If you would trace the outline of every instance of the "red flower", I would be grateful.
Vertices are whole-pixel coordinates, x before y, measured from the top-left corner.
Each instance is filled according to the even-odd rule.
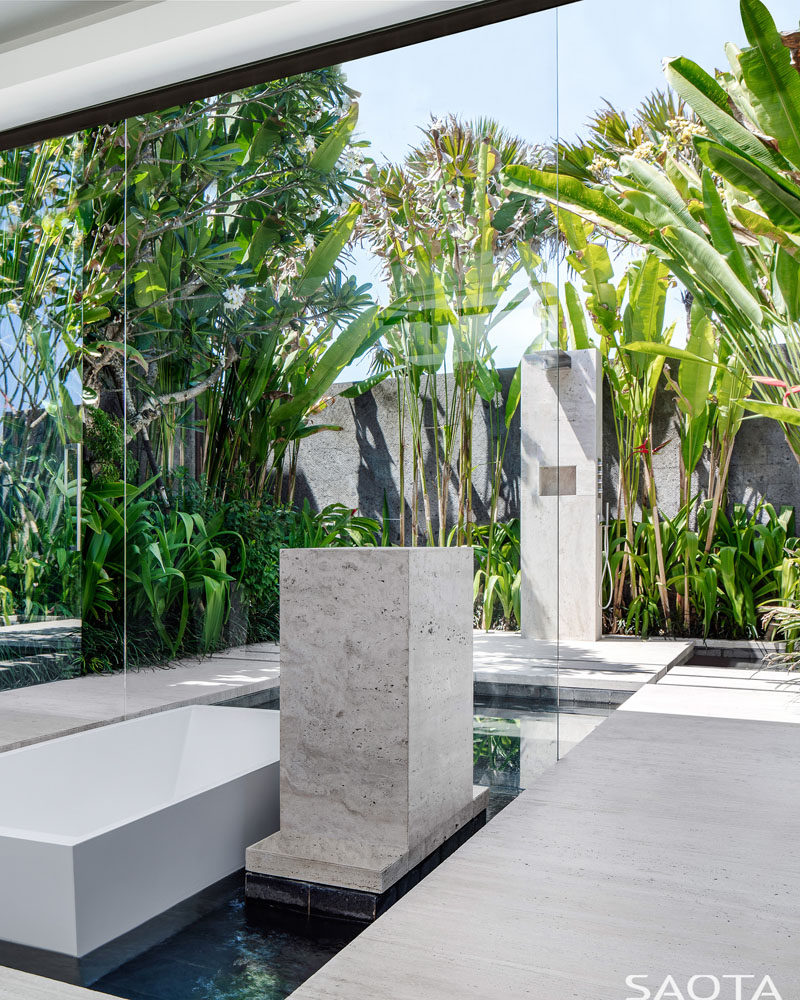
[[[651,449],[649,438],[646,438],[643,444],[633,449],[630,456],[637,455],[644,456],[656,454],[665,448],[669,442],[669,440],[665,441],[660,446]]]
[[[763,385],[786,389],[789,388],[786,382],[782,380],[770,377],[762,376],[753,376],[753,381]]]

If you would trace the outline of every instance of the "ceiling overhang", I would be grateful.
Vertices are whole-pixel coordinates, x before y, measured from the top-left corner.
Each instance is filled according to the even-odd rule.
[[[472,26],[462,15],[481,10],[489,21],[552,5],[560,0],[395,0],[115,0],[7,0],[0,4],[0,134],[0,141],[20,130],[20,142],[81,127],[81,111],[108,107],[108,120],[124,116],[115,112],[115,103],[192,81],[208,79],[237,67],[256,66],[285,55],[312,51],[344,39],[377,37],[396,26],[425,23],[461,13],[463,23],[450,31]],[[49,122],[53,123],[37,136],[35,126]],[[421,38],[409,37],[394,44],[404,44]]]

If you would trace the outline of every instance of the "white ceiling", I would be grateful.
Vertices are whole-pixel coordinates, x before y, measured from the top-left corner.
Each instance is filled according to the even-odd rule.
[[[474,3],[481,0],[0,0],[0,131],[49,118],[182,81]]]

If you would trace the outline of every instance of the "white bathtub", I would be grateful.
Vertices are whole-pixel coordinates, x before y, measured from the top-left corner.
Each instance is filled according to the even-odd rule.
[[[80,958],[243,866],[246,847],[279,828],[279,712],[263,710],[197,706],[142,717],[0,754],[0,939]]]

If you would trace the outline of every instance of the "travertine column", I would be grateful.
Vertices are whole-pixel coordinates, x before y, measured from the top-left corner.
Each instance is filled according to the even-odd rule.
[[[521,426],[521,627],[523,636],[546,641],[599,639],[603,631],[599,595],[602,553],[601,534],[602,493],[599,487],[602,453],[602,370],[599,352],[593,349],[564,352],[542,352],[524,357],[522,365]]]
[[[271,902],[298,902],[297,885],[311,884],[382,894],[485,808],[486,790],[472,789],[472,550],[464,548],[325,549],[283,550],[281,560],[281,831],[247,850],[248,895]]]

